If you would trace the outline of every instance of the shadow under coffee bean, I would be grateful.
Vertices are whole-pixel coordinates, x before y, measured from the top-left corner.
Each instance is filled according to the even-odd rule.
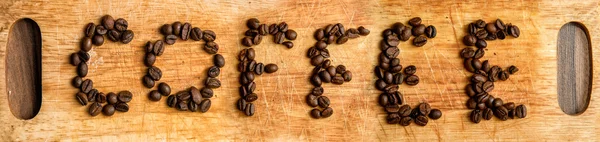
[[[251,18],[246,21],[246,25],[249,29],[244,33],[245,37],[241,41],[242,45],[248,47],[241,50],[237,57],[240,62],[237,67],[237,68],[240,73],[239,81],[242,86],[239,89],[240,98],[237,102],[237,108],[247,116],[254,116],[257,107],[252,103],[258,99],[258,95],[254,92],[256,88],[256,84],[254,81],[255,75],[259,76],[266,72],[267,73],[273,73],[278,70],[278,66],[275,64],[264,64],[255,60],[256,54],[254,48],[250,47],[259,45],[261,43],[264,36],[273,35],[273,39],[275,43],[283,45],[289,49],[294,46],[291,41],[297,39],[297,33],[293,30],[288,28],[288,25],[285,21],[278,24],[272,24],[269,26],[266,24],[261,24],[259,20],[255,18]]]
[[[221,69],[225,64],[225,60],[223,56],[217,53],[219,49],[219,45],[214,42],[216,35],[212,30],[203,30],[197,27],[192,27],[191,23],[182,23],[178,21],[171,24],[164,24],[159,29],[164,36],[164,40],[158,40],[153,43],[149,40],[144,47],[146,54],[144,61],[146,66],[148,67],[147,74],[143,77],[142,82],[146,88],[153,88],[158,81],[162,78],[162,73],[161,69],[154,65],[155,60],[161,56],[165,51],[166,45],[173,45],[179,40],[186,41],[190,39],[194,41],[204,40],[205,44],[202,46],[202,50],[213,55],[213,66],[208,68],[207,78],[203,82],[204,87],[199,89],[194,86],[184,90],[172,94],[171,86],[164,82],[159,83],[157,89],[153,90],[148,93],[148,99],[152,101],[160,101],[163,96],[167,97],[166,104],[170,107],[174,107],[178,110],[182,111],[201,112],[203,113],[208,111],[211,106],[211,99],[213,96],[213,89],[219,88],[221,85],[221,81],[216,78],[220,75]]]

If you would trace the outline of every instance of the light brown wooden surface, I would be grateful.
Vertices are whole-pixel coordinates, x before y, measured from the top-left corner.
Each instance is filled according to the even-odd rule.
[[[560,109],[557,100],[557,36],[561,25],[571,21],[578,21],[586,25],[591,34],[593,59],[600,57],[594,41],[598,41],[598,1],[457,1],[348,1],[241,1],[229,2],[207,1],[65,1],[35,1],[7,1],[0,3],[0,70],[5,70],[7,34],[12,23],[21,18],[30,17],[38,23],[42,32],[42,83],[43,101],[39,114],[31,120],[19,120],[11,114],[7,103],[6,74],[0,74],[0,139],[5,140],[80,140],[107,141],[111,140],[138,141],[172,140],[317,141],[461,141],[465,140],[502,141],[563,141],[567,140],[598,141],[600,115],[597,100],[600,85],[593,84],[591,102],[586,112],[577,116],[566,115]],[[221,75],[222,87],[216,90],[211,109],[206,113],[179,112],[166,106],[163,98],[162,102],[150,102],[145,95],[151,90],[142,86],[141,79],[146,69],[143,64],[143,46],[146,41],[161,39],[158,29],[161,24],[186,21],[203,29],[211,29],[217,33],[217,42],[227,63]],[[441,119],[432,121],[425,127],[413,125],[406,127],[386,124],[383,111],[376,101],[379,91],[374,88],[373,68],[376,64],[381,31],[395,22],[404,22],[419,15],[425,24],[436,25],[439,35],[420,48],[409,46],[410,42],[400,43],[402,65],[416,64],[421,81],[416,87],[401,85],[401,91],[410,106],[425,101],[444,112]],[[461,42],[467,24],[478,19],[491,21],[497,18],[519,26],[522,35],[518,39],[488,42],[489,50],[484,58],[502,67],[517,65],[521,70],[507,81],[497,83],[493,95],[528,107],[528,116],[524,119],[501,121],[495,119],[472,125],[467,116],[469,111],[464,104],[468,98],[463,92],[469,73],[462,68],[462,59],[457,55],[464,46]],[[88,107],[81,107],[75,100],[74,95],[78,90],[70,85],[70,80],[76,75],[75,68],[68,61],[70,54],[79,50],[78,41],[82,38],[84,25],[89,22],[98,23],[101,16],[106,14],[127,19],[136,37],[129,45],[109,43],[91,50],[92,57],[88,76],[94,80],[94,86],[103,92],[130,90],[135,94],[128,113],[118,113],[111,117],[100,116],[90,117],[86,112]],[[325,25],[339,22],[348,27],[364,26],[372,31],[370,35],[329,47],[334,65],[343,64],[355,74],[353,80],[340,86],[325,84],[325,92],[331,100],[335,115],[327,119],[314,120],[308,116],[310,108],[303,101],[311,86],[308,80],[311,65],[305,55],[308,48],[315,43],[311,33]],[[256,81],[259,97],[256,116],[246,117],[235,108],[235,101],[239,98],[235,55],[243,48],[240,41],[246,28],[244,21],[253,16],[266,23],[286,21],[299,34],[293,49],[273,44],[270,36],[257,48],[258,60],[267,63],[277,63],[280,68],[277,73],[259,76]],[[158,58],[156,65],[162,67],[164,73],[162,81],[169,82],[175,91],[199,84],[213,58],[201,50],[199,42],[179,42],[173,46],[169,46],[163,55]],[[591,83],[600,81],[595,75]],[[594,74],[598,74],[598,67],[594,67]],[[593,64],[598,65],[598,60],[593,60]]]

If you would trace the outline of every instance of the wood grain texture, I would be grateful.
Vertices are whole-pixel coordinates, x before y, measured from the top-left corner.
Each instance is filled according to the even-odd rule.
[[[560,28],[557,44],[558,52],[558,97],[559,105],[564,112],[571,115],[574,115],[582,113],[586,110],[590,100],[591,87],[592,83],[590,82],[593,77],[592,70],[592,57],[590,50],[591,48],[588,30],[585,26],[575,22],[569,22]]]
[[[118,139],[126,141],[191,140],[288,141],[459,141],[463,140],[484,141],[567,141],[598,141],[600,110],[594,100],[600,99],[598,83],[592,85],[591,102],[586,112],[577,116],[566,115],[560,109],[557,99],[557,37],[560,26],[571,21],[578,21],[586,25],[591,33],[599,33],[598,1],[509,0],[487,1],[432,0],[418,1],[368,1],[352,0],[330,1],[279,1],[275,0],[255,1],[120,1],[110,0],[68,1],[15,0],[0,3],[0,70],[5,70],[8,27],[22,17],[32,18],[39,24],[42,32],[43,96],[41,111],[35,118],[26,121],[15,118],[10,112],[7,101],[5,74],[0,75],[0,138],[4,140],[35,140],[39,141],[68,140],[110,141]],[[143,44],[147,41],[161,39],[158,29],[162,24],[184,20],[201,28],[216,31],[220,50],[227,62],[220,77],[223,85],[215,93],[210,111],[206,113],[179,112],[166,106],[163,102],[150,102],[145,95],[151,90],[142,87],[141,78],[145,73]],[[376,103],[379,91],[373,85],[376,79],[372,69],[377,64],[378,46],[381,32],[395,22],[404,22],[419,15],[425,24],[436,25],[439,35],[420,48],[411,46],[409,41],[400,45],[402,64],[417,66],[421,82],[416,87],[400,86],[406,101],[411,105],[426,101],[445,112],[441,119],[430,122],[427,127],[390,125],[385,122],[385,113]],[[460,41],[465,34],[467,24],[478,19],[490,21],[497,19],[520,26],[521,38],[489,42],[485,59],[504,68],[514,64],[521,69],[507,81],[497,83],[493,95],[528,107],[528,115],[525,119],[502,121],[495,119],[476,125],[467,120],[469,111],[464,104],[468,98],[463,91],[468,81],[467,71],[463,69],[459,53],[464,46]],[[107,43],[92,50],[89,78],[93,79],[95,87],[104,92],[128,89],[134,93],[129,112],[116,114],[111,117],[91,117],[85,113],[86,108],[77,104],[73,95],[78,91],[68,83],[76,75],[74,66],[68,64],[69,55],[78,50],[78,41],[82,38],[84,25],[89,22],[99,22],[99,18],[106,14],[127,19],[136,36],[130,44]],[[304,103],[304,97],[312,87],[308,80],[311,65],[305,55],[308,48],[314,44],[312,33],[319,27],[338,22],[348,27],[364,26],[372,31],[370,35],[329,47],[334,64],[343,64],[354,73],[353,80],[340,86],[325,84],[325,93],[330,98],[335,114],[329,118],[316,120],[307,115],[311,108]],[[252,16],[266,23],[286,21],[298,34],[294,49],[290,49],[268,42],[256,47],[259,62],[279,64],[278,73],[260,76],[256,80],[259,98],[255,103],[259,111],[252,117],[247,117],[235,108],[235,102],[239,97],[235,55],[244,47],[239,43],[246,28],[244,22]],[[200,83],[204,70],[210,66],[212,57],[202,51],[198,42],[180,42],[168,47],[155,65],[164,67],[161,81],[170,82],[174,90],[180,90]],[[595,59],[600,57],[598,45],[591,48]],[[592,43],[599,40],[600,36],[591,34]],[[599,82],[600,78],[595,76],[591,82]],[[593,74],[598,74],[598,67],[594,67]],[[271,36],[262,40],[271,41]],[[600,60],[591,60],[597,65]]]
[[[32,19],[22,19],[15,22],[11,28],[7,43],[5,71],[6,76],[6,94],[8,94],[8,99],[12,114],[19,119],[30,119],[36,116],[40,110],[42,98],[42,92],[41,51],[42,46],[41,39],[41,33],[37,24]]]

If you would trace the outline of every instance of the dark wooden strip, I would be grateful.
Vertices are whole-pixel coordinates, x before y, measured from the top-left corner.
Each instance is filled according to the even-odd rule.
[[[591,95],[592,65],[592,57],[590,37],[587,29],[581,23],[571,22],[564,25],[559,31],[557,47],[558,55],[558,70],[557,74],[558,82],[558,99],[559,105],[563,112],[570,115],[575,115],[583,113],[588,107]]]

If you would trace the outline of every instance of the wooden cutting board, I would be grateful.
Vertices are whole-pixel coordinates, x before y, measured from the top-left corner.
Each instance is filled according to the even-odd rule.
[[[450,0],[428,1],[276,1],[143,1],[139,0],[119,1],[70,1],[66,0],[48,1],[16,1],[0,2],[0,72],[5,71],[7,39],[11,25],[19,19],[27,17],[36,21],[42,33],[42,103],[40,113],[31,120],[21,120],[14,117],[9,108],[5,74],[0,74],[0,139],[11,141],[49,141],[62,140],[85,141],[110,141],[114,140],[135,141],[207,140],[266,141],[471,141],[598,141],[600,130],[600,108],[594,101],[600,99],[599,84],[593,84],[591,102],[587,111],[574,117],[561,112],[557,99],[557,35],[561,26],[571,21],[582,22],[590,31],[592,41],[599,40],[599,3],[593,0],[587,1],[524,0],[518,1],[470,1]],[[150,102],[145,95],[151,90],[142,86],[141,79],[146,69],[143,64],[144,43],[162,38],[158,30],[161,25],[175,21],[186,21],[201,28],[216,31],[220,51],[227,63],[221,74],[222,87],[216,90],[211,109],[206,113],[180,112],[165,105],[165,98],[159,102]],[[517,65],[521,70],[507,81],[497,83],[493,95],[528,107],[528,118],[505,121],[494,119],[477,124],[471,123],[468,118],[469,111],[464,104],[468,98],[463,91],[470,75],[463,67],[458,53],[464,46],[461,41],[468,23],[481,18],[489,22],[497,18],[521,27],[521,38],[489,42],[485,59],[502,67]],[[405,22],[415,16],[421,17],[424,24],[436,25],[439,34],[422,47],[411,46],[409,42],[401,43],[401,65],[416,65],[421,82],[416,86],[401,85],[400,89],[409,105],[413,106],[421,102],[427,102],[444,113],[441,119],[429,122],[425,127],[413,125],[406,127],[386,124],[386,114],[376,101],[380,91],[375,89],[373,69],[377,62],[381,32],[396,22]],[[69,55],[79,50],[78,44],[83,35],[84,25],[90,22],[99,23],[100,17],[106,14],[127,19],[135,35],[134,41],[126,45],[109,42],[92,50],[89,77],[94,80],[94,86],[102,92],[129,90],[135,94],[128,113],[117,113],[111,117],[102,116],[92,117],[76,102],[74,95],[79,90],[70,86],[70,80],[76,75],[75,67],[69,64]],[[326,119],[312,119],[307,113],[312,109],[303,101],[311,86],[308,80],[311,66],[305,52],[316,42],[311,36],[316,29],[339,22],[348,28],[362,26],[372,30],[370,35],[351,40],[343,45],[334,45],[329,47],[334,65],[343,64],[354,73],[353,81],[340,85],[324,85],[326,95],[331,99],[334,115]],[[239,43],[246,28],[245,20],[254,16],[264,23],[287,22],[290,28],[298,31],[298,39],[294,41],[295,47],[291,49],[273,43],[271,35],[259,46],[255,47],[259,61],[278,64],[280,69],[276,73],[262,75],[256,79],[259,98],[256,103],[257,111],[254,117],[247,117],[235,108],[239,87],[236,55],[244,47]],[[213,57],[202,51],[200,42],[178,41],[175,45],[169,46],[156,63],[164,72],[162,81],[168,82],[175,91],[199,85]],[[592,42],[593,59],[600,58],[599,48]],[[600,67],[595,66],[593,74],[597,74]],[[600,81],[595,75],[592,82]],[[599,60],[593,60],[593,64],[600,64]]]

